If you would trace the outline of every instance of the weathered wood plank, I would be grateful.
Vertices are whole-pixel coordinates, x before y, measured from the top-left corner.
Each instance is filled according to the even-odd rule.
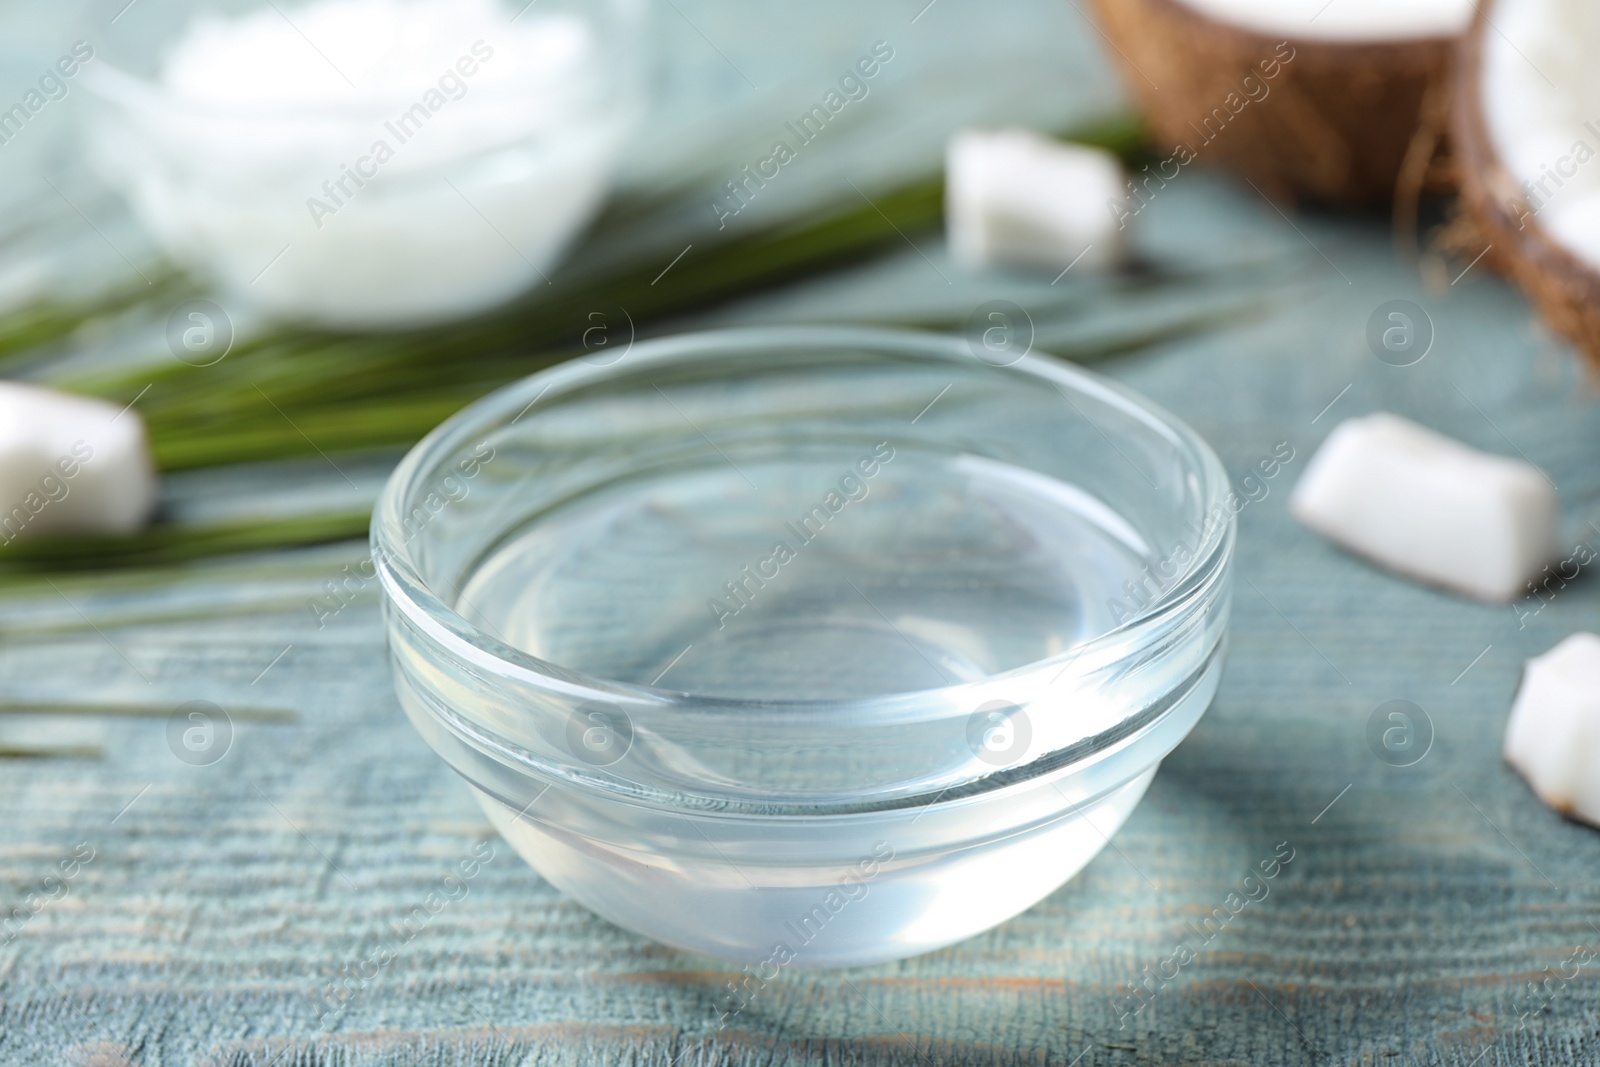
[[[1600,591],[1585,575],[1530,619],[1397,582],[1331,549],[1288,519],[1283,500],[1315,446],[1338,419],[1384,406],[1491,450],[1526,452],[1561,485],[1570,539],[1600,537],[1600,420],[1568,355],[1541,334],[1518,297],[1475,272],[1445,299],[1426,294],[1379,225],[1306,216],[1293,231],[1249,191],[1197,171],[1172,184],[1138,221],[1146,254],[1169,263],[1287,262],[1309,279],[1292,301],[1264,306],[1261,320],[1108,367],[1196,424],[1238,476],[1283,440],[1298,458],[1240,518],[1241,552],[1230,666],[1214,708],[1167,764],[1112,849],[1059,892],[1012,922],[943,952],[859,972],[783,973],[726,1029],[717,1029],[721,991],[735,969],[668,950],[609,925],[556,894],[500,845],[467,894],[417,931],[329,1022],[326,994],[490,829],[457,781],[414,736],[392,697],[374,598],[363,595],[319,628],[305,601],[366,550],[357,543],[147,575],[92,576],[0,594],[0,702],[293,708],[294,721],[237,721],[229,755],[212,767],[174,759],[160,719],[73,716],[69,741],[99,747],[101,760],[0,761],[0,917],[13,912],[81,841],[95,850],[63,894],[0,938],[0,1064],[711,1064],[1501,1064],[1594,1062],[1600,988],[1592,965],[1571,966],[1574,946],[1600,943],[1600,835],[1549,814],[1499,761],[1498,742],[1521,662],[1576,628],[1600,629]],[[1054,123],[1073,109],[1049,99],[1078,85],[1084,107],[1109,96],[1070,4],[1017,1],[1002,11],[956,0],[910,5],[737,8],[682,2],[686,12],[772,91],[756,99],[675,13],[660,13],[686,63],[674,107],[714,117],[672,150],[687,153],[728,122],[812,96],[865,39],[894,40],[905,79],[874,91],[884,110],[803,180],[816,183],[937,148],[939,130],[964,113]],[[1085,335],[1162,308],[1082,282],[954,272],[931,237],[918,239],[951,280],[947,284],[914,252],[727,310],[705,322],[813,320],[890,307],[913,319],[1000,295],[1031,307],[1079,284]],[[1241,910],[1135,1012],[1130,987],[1162,964],[1279,841],[1296,852],[1266,898]],[[1439,330],[1434,352],[1411,369],[1379,364],[1361,340],[1368,314],[1394,296],[1426,304]],[[1363,738],[1368,715],[1397,696],[1427,708],[1438,736],[1424,761],[1403,770],[1379,763]],[[190,497],[232,493],[231,507],[288,477],[280,469],[186,485]]]

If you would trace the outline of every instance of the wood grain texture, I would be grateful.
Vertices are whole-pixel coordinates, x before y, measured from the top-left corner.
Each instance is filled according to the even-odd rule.
[[[1290,226],[1249,189],[1200,172],[1174,183],[1138,220],[1147,257],[1247,278],[1243,264],[1278,263],[1293,292],[1262,299],[1256,320],[1108,364],[1107,370],[1192,421],[1239,479],[1284,440],[1297,457],[1242,514],[1230,664],[1214,707],[1168,762],[1114,844],[1067,886],[1015,920],[945,951],[857,972],[784,972],[723,1030],[716,1017],[732,967],[667,950],[600,920],[550,889],[497,840],[461,784],[417,739],[393,700],[375,599],[363,594],[320,629],[305,602],[366,548],[351,544],[141,575],[92,575],[0,594],[0,699],[45,702],[289,707],[293,721],[236,721],[229,754],[211,767],[178,762],[159,718],[0,719],[0,730],[56,731],[105,751],[102,760],[0,760],[0,909],[19,907],[83,841],[95,850],[61,894],[0,941],[0,1065],[508,1065],[1417,1064],[1463,1067],[1596,1062],[1600,980],[1572,951],[1600,943],[1600,836],[1547,812],[1498,758],[1499,740],[1522,661],[1576,629],[1600,629],[1600,589],[1584,574],[1533,616],[1462,601],[1385,576],[1333,549],[1288,519],[1284,498],[1317,444],[1342,417],[1392,409],[1478,446],[1540,462],[1563,491],[1567,540],[1600,539],[1600,419],[1575,364],[1506,287],[1474,271],[1445,297],[1429,296],[1393,257],[1383,228],[1308,216]],[[1109,332],[1161,312],[1156,296],[1092,277],[961,276],[932,235],[914,235],[921,249],[729,309],[707,322],[800,321],[888,309],[912,318],[1001,296],[1033,309],[1072,295],[1072,330]],[[982,79],[963,66],[963,42],[1010,40],[980,7],[942,0],[912,25],[901,7],[854,16],[890,25],[929,86],[943,70],[963,93]],[[805,62],[785,51],[804,97],[857,43],[803,27],[775,43],[730,8],[684,7],[722,46],[812,48]],[[1133,1014],[1127,999],[1282,841],[1296,851],[1263,900],[1245,906]],[[1426,306],[1438,333],[1429,357],[1410,369],[1385,366],[1365,346],[1366,321],[1378,304],[1400,297]],[[1380,763],[1364,738],[1374,708],[1399,697],[1424,707],[1437,734],[1426,758],[1408,769]],[[463,897],[408,934],[386,967],[362,967],[460,859],[485,840],[497,849]],[[285,478],[278,468],[205,483],[220,507]],[[1060,5],[1016,10],[1047,21],[1082,55],[1091,32]],[[294,468],[308,495],[343,485],[334,471]],[[930,99],[884,95],[887,115],[927,115]],[[329,987],[350,980],[343,1011],[329,1017]],[[911,136],[886,117],[879,151]]]

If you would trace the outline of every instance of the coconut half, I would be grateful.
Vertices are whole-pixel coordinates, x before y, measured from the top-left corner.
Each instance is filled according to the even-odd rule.
[[[1470,24],[1475,0],[1093,0],[1100,26],[1116,52],[1127,84],[1148,116],[1162,149],[1236,169],[1269,197],[1378,208],[1392,203],[1404,172],[1420,188],[1439,144],[1431,126],[1443,127],[1449,71],[1457,39]],[[1423,121],[1430,110],[1441,117],[1436,124]]]
[[[1592,56],[1600,44],[1600,7],[1591,0],[1484,0],[1478,19],[1462,43],[1452,105],[1452,129],[1463,200],[1481,238],[1486,260],[1513,277],[1556,330],[1573,341],[1600,367],[1600,70]]]

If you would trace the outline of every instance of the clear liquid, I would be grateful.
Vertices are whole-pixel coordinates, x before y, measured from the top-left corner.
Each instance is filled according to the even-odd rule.
[[[492,548],[464,585],[457,610],[507,643],[554,664],[603,678],[707,695],[794,699],[861,698],[970,681],[1046,658],[1115,627],[1112,607],[1151,556],[1138,532],[1093,497],[1070,484],[990,459],[866,445],[836,445],[763,458],[740,456],[686,469],[660,470],[593,489],[528,520]]]
[[[746,963],[771,960],[779,942],[795,952],[787,966],[803,969],[869,964],[921,953],[962,939],[1022,912],[1073,876],[1106,845],[1141,799],[1156,769],[1152,767],[1100,800],[1027,831],[984,841],[979,847],[912,849],[907,845],[917,813],[900,813],[898,822],[836,831],[836,861],[755,862],[741,857],[734,866],[726,856],[737,844],[725,840],[708,856],[656,856],[625,847],[597,848],[562,834],[484,794],[477,795],[495,828],[551,883],[614,922],[690,951]],[[1014,814],[1003,800],[978,807],[934,829],[939,837],[975,833]],[[771,822],[757,830],[774,856],[797,855],[805,847]],[[860,859],[887,852],[895,857],[842,901],[840,889],[861,881]],[[673,824],[693,842],[699,835],[674,816]]]

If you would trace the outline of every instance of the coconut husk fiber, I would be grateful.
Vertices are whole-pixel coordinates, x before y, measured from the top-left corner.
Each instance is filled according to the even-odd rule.
[[[1240,173],[1273,199],[1360,208],[1387,208],[1395,198],[1398,180],[1417,139],[1426,102],[1447,85],[1456,41],[1447,37],[1384,42],[1334,42],[1302,38],[1288,40],[1212,19],[1175,0],[1092,0],[1100,27],[1111,44],[1128,87],[1144,109],[1162,151],[1186,144],[1198,163],[1220,165]]]

